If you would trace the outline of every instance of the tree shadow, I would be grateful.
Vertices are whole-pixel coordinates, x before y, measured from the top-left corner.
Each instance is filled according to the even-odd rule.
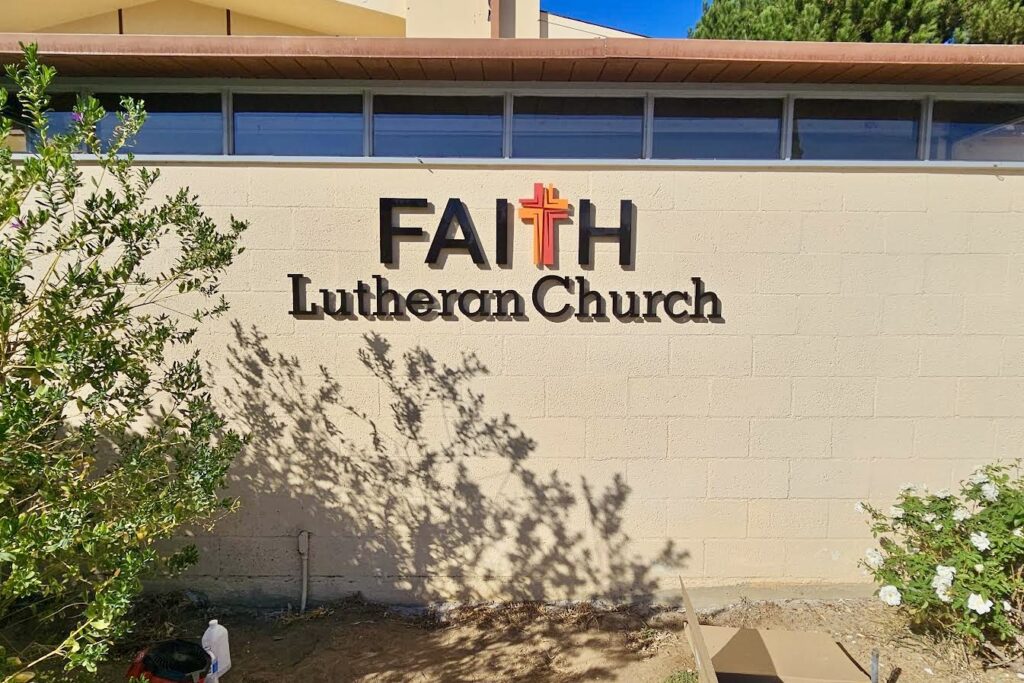
[[[228,373],[217,382],[228,416],[252,438],[231,473],[231,491],[241,499],[240,512],[224,520],[212,542],[219,543],[219,576],[280,577],[285,592],[297,594],[298,556],[293,535],[310,530],[310,600],[358,592],[377,600],[407,603],[606,598],[625,601],[649,598],[658,588],[658,571],[685,567],[689,553],[669,542],[652,558],[635,553],[622,521],[630,490],[620,473],[604,486],[581,475],[578,485],[556,471],[535,470],[530,459],[538,444],[506,414],[491,415],[473,381],[489,372],[477,356],[469,352],[451,364],[441,362],[420,345],[398,354],[386,338],[374,333],[365,335],[356,360],[366,376],[338,379],[324,365],[310,371],[294,356],[272,351],[263,332],[234,323],[234,343],[228,348]]]

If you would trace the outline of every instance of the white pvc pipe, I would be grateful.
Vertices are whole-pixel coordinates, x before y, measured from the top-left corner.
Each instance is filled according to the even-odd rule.
[[[308,531],[301,531],[298,536],[298,549],[301,559],[301,588],[300,613],[304,613],[306,608],[308,592],[308,575],[309,543],[310,535]]]

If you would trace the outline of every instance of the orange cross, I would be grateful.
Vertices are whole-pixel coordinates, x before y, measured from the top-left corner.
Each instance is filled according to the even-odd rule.
[[[556,198],[557,191],[552,183],[545,188],[542,183],[534,183],[534,197],[519,199],[521,206],[518,213],[520,219],[533,225],[534,230],[533,251],[533,260],[536,265],[555,266],[555,236],[554,231],[555,221],[569,219],[568,200]]]

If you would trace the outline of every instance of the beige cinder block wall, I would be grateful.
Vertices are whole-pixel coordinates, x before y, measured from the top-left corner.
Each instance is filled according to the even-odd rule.
[[[186,582],[220,596],[296,601],[298,592],[297,532],[311,531],[311,597],[324,600],[357,590],[375,599],[411,602],[521,597],[580,598],[672,590],[678,572],[694,585],[866,583],[858,564],[870,536],[854,505],[857,500],[889,501],[904,482],[949,487],[979,464],[1024,452],[1024,177],[1016,173],[852,170],[691,170],[223,165],[165,167],[165,182],[192,185],[217,217],[231,213],[251,221],[246,250],[224,285],[233,309],[200,336],[224,407],[254,439],[232,474],[241,509],[198,542],[206,554]],[[529,321],[302,319],[292,318],[289,273],[305,273],[314,288],[350,288],[383,274],[393,289],[516,288],[526,296],[542,273],[530,260],[530,233],[517,219],[512,267],[495,267],[494,201],[530,196],[534,182],[554,183],[575,208],[583,197],[594,201],[598,225],[615,225],[621,198],[636,204],[636,267],[620,269],[615,244],[599,244],[592,270],[576,265],[576,218],[559,229],[559,275],[586,275],[593,289],[683,289],[698,275],[722,300],[724,323],[548,321],[528,309]],[[469,208],[491,265],[480,269],[463,254],[451,254],[442,269],[426,266],[427,241],[399,242],[400,265],[389,269],[378,262],[378,198],[422,196],[434,204],[432,213],[402,215],[402,223],[433,230],[448,197],[460,197]]]

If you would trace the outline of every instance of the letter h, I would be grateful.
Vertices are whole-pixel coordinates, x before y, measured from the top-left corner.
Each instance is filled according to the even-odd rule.
[[[633,203],[629,200],[621,200],[620,205],[620,226],[616,228],[601,228],[595,226],[594,210],[590,200],[584,198],[580,203],[578,259],[580,266],[592,264],[592,238],[614,238],[618,240],[619,246],[619,266],[630,266],[632,254],[633,226]]]

